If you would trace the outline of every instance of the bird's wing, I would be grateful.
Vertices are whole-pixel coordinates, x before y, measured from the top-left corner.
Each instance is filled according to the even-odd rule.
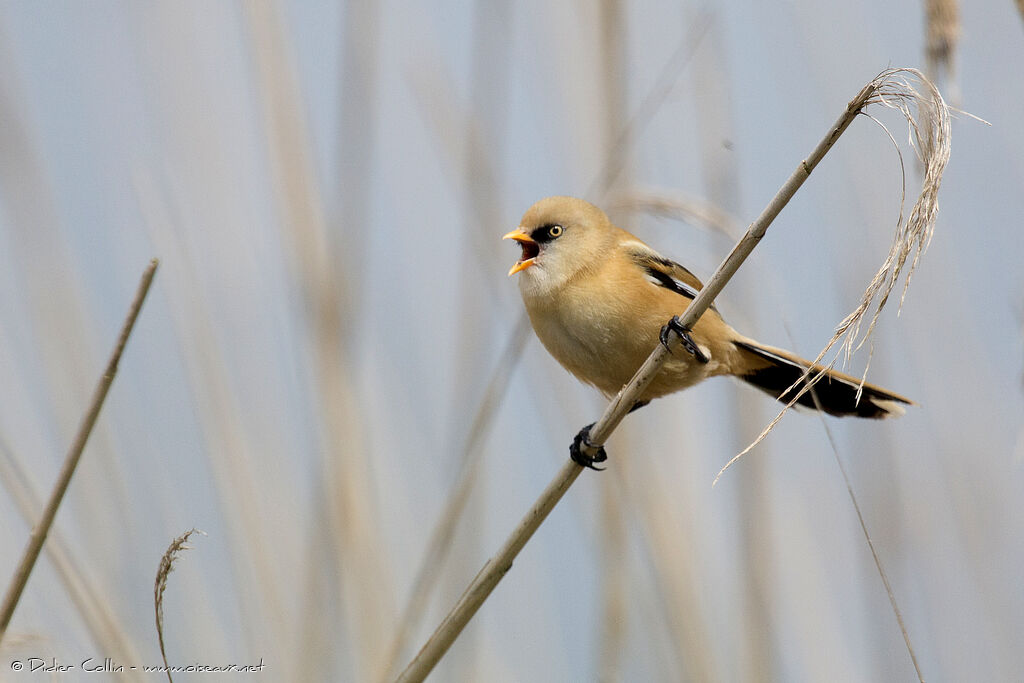
[[[703,286],[700,280],[691,272],[681,265],[662,256],[642,243],[637,242],[625,245],[630,256],[639,267],[643,269],[648,279],[654,284],[674,292],[692,300]]]

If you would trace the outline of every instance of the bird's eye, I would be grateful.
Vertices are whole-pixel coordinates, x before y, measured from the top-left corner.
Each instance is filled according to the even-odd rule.
[[[563,232],[563,227],[559,225],[552,225],[548,230],[548,234],[550,238],[556,238],[560,236]]]

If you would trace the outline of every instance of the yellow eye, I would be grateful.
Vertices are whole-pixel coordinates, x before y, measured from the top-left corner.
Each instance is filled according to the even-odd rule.
[[[563,232],[563,227],[559,225],[554,225],[549,228],[548,232],[549,238],[556,238],[560,236]]]

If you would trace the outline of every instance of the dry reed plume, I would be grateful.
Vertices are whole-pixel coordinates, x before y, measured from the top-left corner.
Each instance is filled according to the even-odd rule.
[[[903,283],[899,304],[901,309],[914,271],[932,237],[938,212],[938,193],[944,171],[950,155],[950,111],[936,87],[919,70],[903,68],[885,70],[865,87],[851,103],[850,107],[858,105],[855,113],[862,113],[864,107],[877,104],[900,111],[909,126],[909,141],[924,169],[921,191],[907,217],[900,211],[889,252],[866,288],[854,310],[838,324],[832,337],[813,361],[817,365],[838,342],[839,348],[831,362],[817,371],[811,366],[800,379],[783,392],[783,396],[803,385],[750,445],[730,460],[713,479],[716,484],[725,471],[762,441],[800,397],[825,376],[826,368],[831,368],[841,354],[845,363],[867,342],[869,346],[869,358],[862,377],[863,382],[870,364],[871,338],[880,315],[902,275]],[[872,310],[867,329],[861,334],[863,323]],[[923,94],[913,87],[912,80],[924,87]],[[904,179],[903,198],[906,193]]]
[[[914,254],[907,280],[931,236],[937,210],[937,192],[949,153],[949,114],[940,94],[920,72],[912,69],[888,69],[861,90],[807,158],[802,161],[680,317],[681,326],[691,329],[765,234],[769,226],[856,117],[870,104],[879,104],[900,110],[911,124],[912,142],[926,167],[923,189],[906,222],[900,220],[890,253],[869,286],[858,308],[839,325],[833,338],[818,360],[845,334],[847,352],[869,340],[875,324],[910,255]],[[403,683],[424,680],[513,564],[514,558],[583,470],[571,460],[564,465],[505,542],[501,549],[488,561],[398,680]],[[589,433],[595,449],[605,443],[672,351],[659,344],[625,387],[615,396]],[[880,298],[865,336],[858,342],[862,321],[875,297]],[[923,99],[910,84],[908,76],[925,85],[929,97]],[[929,125],[920,125],[910,111],[912,103]],[[781,418],[782,412],[759,437],[759,442]]]
[[[154,582],[154,598],[155,620],[160,651],[169,682],[173,683],[166,653],[164,638],[164,620],[163,601],[168,579],[181,552],[192,549],[192,546],[186,545],[190,537],[196,533],[204,534],[193,527],[173,540],[161,558]]]

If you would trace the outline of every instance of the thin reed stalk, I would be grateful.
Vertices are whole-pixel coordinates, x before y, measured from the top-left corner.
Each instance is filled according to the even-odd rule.
[[[906,624],[899,606],[893,589],[872,539],[848,474],[840,456],[837,444],[828,423],[825,419],[816,393],[812,388],[810,392],[818,411],[835,460],[845,485],[860,527],[864,536],[879,576],[882,582],[916,674],[920,683],[924,683],[924,677],[907,629]]]
[[[652,119],[675,87],[685,66],[689,63],[707,32],[712,16],[708,13],[703,13],[690,25],[690,29],[660,72],[655,84],[613,142],[610,149],[607,162],[592,183],[586,195],[602,197],[613,187],[628,158],[626,151]]]
[[[497,406],[488,406],[489,398],[503,393],[508,371],[517,360],[529,330],[529,322],[524,312],[514,329],[502,362],[489,382],[485,402],[475,417],[465,444],[457,481],[427,545],[427,554],[416,574],[408,603],[404,607],[386,662],[385,675],[390,677],[398,663],[394,658],[402,656],[407,639],[420,620],[436,583],[434,572],[444,563],[451,547],[450,540],[457,523],[463,516],[478,470],[479,458],[473,459],[473,450],[490,429],[492,415]],[[421,109],[452,166],[456,166],[463,141],[473,187],[486,192],[491,202],[474,201],[474,216],[479,223],[490,224],[491,212],[488,208],[495,199],[493,162],[482,147],[483,136],[477,132],[482,122],[454,108],[453,103],[458,99],[453,90],[450,77],[438,77],[445,72],[440,66],[418,73],[413,82],[415,92],[424,103]],[[591,183],[588,195],[597,192],[602,199],[619,178],[626,164],[627,150],[650,122],[675,86],[706,32],[711,17],[705,14],[700,16],[664,65],[656,82],[631,118],[623,125],[619,116],[607,126],[609,152],[601,171]],[[469,130],[464,140],[457,140],[445,132],[454,130]],[[466,237],[471,240],[479,239],[479,231],[469,230]]]
[[[952,90],[953,94],[950,100],[959,107],[959,87],[957,81],[956,60],[958,43],[962,32],[958,4],[958,0],[925,0],[926,64],[926,73],[933,82],[943,85],[944,90]]]
[[[483,398],[480,402],[462,449],[456,483],[449,495],[426,547],[426,553],[415,575],[408,601],[402,611],[387,659],[386,675],[388,679],[395,674],[411,633],[419,624],[452,546],[452,540],[457,524],[462,517],[480,469],[481,458],[475,456],[488,432],[507,389],[514,369],[522,355],[530,330],[529,318],[524,314],[518,322],[497,366],[492,373]]]
[[[511,567],[515,557],[584,469],[570,459],[562,467],[499,550],[484,566],[421,650],[397,680],[401,683],[421,681],[428,675]],[[801,162],[678,320],[684,328],[691,329],[760,241],[773,221],[856,117],[869,102],[876,101],[892,104],[887,98],[893,95],[893,80],[902,70],[886,70],[861,90],[806,159]],[[669,346],[658,345],[626,386],[612,399],[601,417],[590,430],[592,448],[582,447],[591,456],[604,443],[629,411],[640,395],[653,380],[679,340],[674,337]],[[937,190],[937,182],[933,182],[927,189]],[[923,76],[913,71],[926,83]]]
[[[0,638],[1,642],[49,532],[56,515],[117,372],[120,359],[149,290],[159,262],[154,258],[145,270],[112,353],[95,389],[87,410],[68,452],[49,499],[39,520],[33,528],[27,545],[0,607]]]
[[[698,578],[701,572],[697,559],[699,543],[691,528],[670,523],[666,511],[679,507],[678,499],[672,500],[672,495],[678,496],[678,490],[668,493],[661,465],[644,463],[626,457],[622,465],[622,487],[630,493],[628,500],[639,523],[643,549],[649,559],[653,588],[658,597],[657,606],[671,640],[672,671],[671,680],[716,681],[722,662],[717,658],[718,651],[709,633],[708,620],[702,608],[702,589]],[[654,468],[660,470],[656,476],[653,472]]]
[[[114,612],[108,596],[87,573],[81,562],[76,562],[67,542],[57,528],[52,529],[43,548],[43,552],[88,631],[96,648],[114,659],[125,661],[142,661],[142,657],[136,649],[130,634]],[[0,481],[23,518],[29,525],[42,505],[42,498],[32,485],[24,469],[5,444],[0,440]],[[145,678],[140,670],[127,670],[121,673],[127,680],[143,682]],[[6,641],[9,646],[13,641],[13,636]]]
[[[600,485],[600,511],[602,532],[598,538],[602,569],[599,573],[600,618],[597,624],[597,671],[600,681],[611,683],[620,679],[628,633],[628,576],[623,498],[617,488],[613,478],[602,478]],[[601,143],[607,150],[605,169],[610,173],[603,178],[602,197],[617,187],[630,187],[635,177],[632,140],[628,137],[632,127],[627,125],[627,83],[624,75],[628,70],[628,37],[626,9],[622,0],[603,0],[599,4],[599,38],[598,43],[603,133]],[[670,84],[678,80],[682,67],[681,62],[676,70],[665,70],[662,80]],[[652,106],[650,113],[639,120],[648,122],[659,108],[663,99],[649,96]],[[667,87],[662,90],[667,96]]]
[[[732,632],[735,642],[729,662],[735,667],[732,674],[747,683],[767,683],[779,677],[777,657],[773,653],[772,577],[776,566],[771,539],[773,511],[766,461],[759,461],[748,467],[732,492],[732,503],[739,518],[734,539],[739,565],[747,570],[738,573],[734,590],[740,606],[739,627]],[[750,152],[745,147],[727,147],[721,141],[736,139],[736,127],[733,118],[737,109],[731,101],[738,84],[731,74],[722,37],[714,34],[723,27],[716,21],[706,47],[697,56],[694,71],[696,97],[693,105],[699,133],[696,150],[707,189],[705,202],[686,201],[680,208],[694,212],[701,223],[725,234],[734,242],[743,231],[742,223],[734,217],[740,210],[740,174],[741,156]],[[722,426],[732,439],[741,440],[745,434],[756,433],[764,423],[764,405],[761,397],[732,385]],[[732,299],[738,301],[756,301],[763,277],[745,278],[733,284]],[[746,310],[743,326],[758,329],[764,309],[756,306]],[[671,574],[662,580],[675,583],[677,592],[682,591],[684,578]],[[687,645],[692,661],[703,643],[699,641]],[[689,557],[691,547],[677,543],[684,549],[678,553]],[[775,270],[761,261],[761,272]],[[699,593],[700,585],[687,588]],[[739,98],[749,97],[748,93],[738,93]],[[700,681],[703,676],[691,676]],[[656,547],[655,552],[666,552]],[[671,212],[671,203],[665,209]]]
[[[938,212],[938,192],[951,149],[951,125],[949,109],[936,87],[920,71],[903,68],[885,70],[862,90],[852,103],[862,100],[861,107],[876,104],[898,110],[908,122],[910,143],[923,165],[922,189],[908,215],[904,217],[902,206],[888,254],[866,288],[854,310],[837,325],[831,338],[802,376],[781,394],[792,397],[754,441],[722,467],[714,479],[713,486],[725,471],[762,441],[798,399],[826,375],[827,369],[842,355],[846,361],[865,344],[869,345],[868,363],[862,377],[863,383],[870,365],[872,334],[883,310],[902,276],[903,284],[898,306],[901,308],[916,266],[931,240]],[[838,344],[837,354],[828,365],[818,365],[829,351]],[[918,92],[910,83],[911,78],[923,86],[924,94]],[[917,110],[917,117],[911,110],[912,104]]]
[[[322,495],[329,514],[328,534],[320,541],[330,548],[340,573],[339,580],[324,583],[341,598],[347,628],[353,635],[351,648],[341,657],[352,679],[371,680],[382,670],[395,611],[387,577],[389,564],[379,541],[380,504],[376,498],[361,406],[352,369],[353,328],[345,322],[354,319],[360,292],[362,240],[370,209],[368,196],[375,122],[378,4],[362,0],[345,4],[345,34],[342,72],[344,99],[342,113],[340,191],[323,192],[314,161],[312,138],[303,109],[297,104],[304,100],[279,8],[269,3],[244,4],[249,23],[267,123],[268,151],[277,182],[283,241],[290,247],[309,318],[309,352],[314,375],[319,418],[323,472],[318,484],[326,489]],[[325,196],[345,196],[344,216],[345,246],[338,242],[340,231],[329,226]],[[313,667],[319,653],[309,652],[298,660],[297,667]]]

